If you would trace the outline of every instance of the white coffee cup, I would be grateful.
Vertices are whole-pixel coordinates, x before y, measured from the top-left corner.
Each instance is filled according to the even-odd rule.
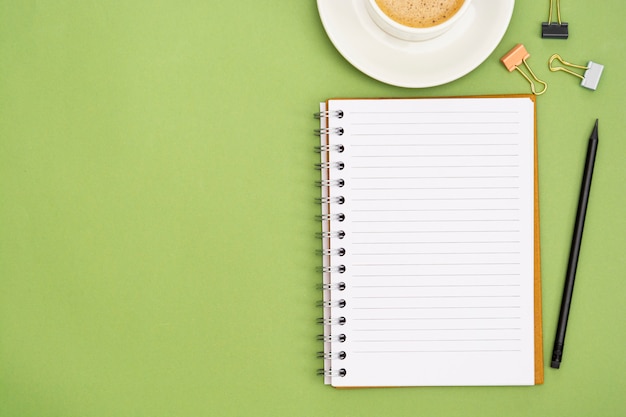
[[[381,9],[375,0],[364,0],[366,7],[371,18],[382,30],[391,35],[400,39],[411,41],[422,41],[432,39],[444,33],[454,26],[462,17],[470,6],[471,0],[465,0],[461,6],[455,14],[446,20],[433,26],[425,27],[413,27],[404,25],[394,20],[385,13]]]

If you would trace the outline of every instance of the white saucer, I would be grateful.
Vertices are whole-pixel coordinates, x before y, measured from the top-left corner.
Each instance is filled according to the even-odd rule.
[[[480,65],[495,49],[506,32],[513,12],[515,0],[474,0],[462,20],[450,30],[437,38],[428,41],[414,42],[401,40],[385,33],[370,19],[364,4],[364,0],[317,0],[318,9],[322,23],[330,39],[339,52],[356,68],[373,78],[385,83],[402,87],[415,88],[430,87],[447,83],[462,77]]]

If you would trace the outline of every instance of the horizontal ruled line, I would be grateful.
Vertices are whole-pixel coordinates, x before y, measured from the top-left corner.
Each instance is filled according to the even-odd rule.
[[[351,115],[366,114],[468,114],[466,115],[475,114],[481,115],[496,114],[512,114],[516,115],[520,112],[509,110],[484,110],[478,111],[456,110],[427,111],[426,111],[378,111],[354,111],[347,113]]]
[[[409,318],[405,317],[389,318],[354,318],[350,320],[357,321],[398,321],[431,320],[518,320],[522,318],[518,316],[516,317],[467,317],[413,317]]]
[[[385,242],[386,241],[378,242],[352,242],[353,245],[379,244],[491,244],[495,243],[508,244],[518,244],[521,242],[519,240],[515,241],[503,241],[491,240],[489,241],[422,241],[418,242],[414,241],[407,242],[403,241],[399,241]]]
[[[405,331],[512,331],[521,330],[520,327],[509,328],[505,327],[499,327],[497,328],[415,328],[393,329],[354,329],[351,331],[358,332],[382,332]]]
[[[436,233],[516,233],[521,231],[519,229],[513,230],[433,230],[401,231],[356,231],[350,232],[353,234],[403,234]]]
[[[452,155],[447,154],[443,155],[432,155],[418,154],[416,155],[352,155],[352,158],[409,158],[413,157],[426,158],[452,158],[456,157],[461,158],[486,157],[518,157],[518,154],[474,154]]]
[[[434,307],[430,306],[428,307],[353,307],[354,310],[432,310],[436,309],[440,310],[453,309],[518,309],[522,306],[448,306]]]
[[[519,200],[519,197],[482,197],[484,198],[476,197],[469,197],[467,198],[378,198],[366,199],[364,198],[352,199],[352,201],[474,201],[497,200]]]
[[[520,125],[519,121],[461,121],[423,122],[388,122],[354,122],[350,125],[360,125],[364,126],[381,125]]]
[[[372,264],[353,264],[354,267],[365,267],[388,266],[463,266],[482,265],[480,266],[489,265],[519,265],[519,262],[500,262],[466,263],[458,263],[449,262],[445,263],[394,263]]]
[[[397,176],[388,176],[366,177],[351,177],[350,180],[364,180],[387,179],[493,179],[508,178],[506,179],[515,178],[519,178],[518,175],[505,176],[499,175],[495,175],[491,176],[403,176],[405,177]]]
[[[366,318],[350,319],[356,321],[398,321],[431,320],[518,320],[522,317],[390,317],[380,318],[374,317],[372,318]]]
[[[351,167],[354,169],[415,169],[419,168],[423,169],[444,168],[518,168],[519,165],[506,164],[508,165],[413,165],[375,166],[357,166]]]
[[[436,295],[431,296],[421,295],[419,296],[356,296],[351,298],[358,299],[443,299],[456,299],[467,298],[471,299],[476,298],[520,298],[520,295],[444,295],[440,296]]]
[[[454,222],[456,223],[463,222],[519,222],[519,219],[431,219],[426,220],[354,220],[350,223],[450,223]]]
[[[452,209],[439,208],[435,209],[355,209],[351,212],[460,212],[491,211],[520,211],[520,208],[470,208]]]
[[[519,255],[521,252],[513,252],[498,251],[494,252],[409,252],[383,253],[379,252],[373,253],[350,253],[354,256],[403,256],[426,255]]]
[[[384,148],[397,147],[451,147],[468,146],[472,147],[477,146],[482,146],[486,147],[497,146],[501,147],[504,146],[519,146],[519,143],[514,142],[512,143],[505,143],[501,142],[495,143],[478,143],[472,142],[474,143],[418,143],[400,144],[402,143],[392,144],[388,143],[382,144],[352,144],[351,147],[362,148],[372,147],[373,148],[386,147]]]
[[[476,274],[469,274],[463,273],[465,274],[353,274],[352,276],[356,278],[386,277],[388,278],[395,277],[404,277],[402,278],[410,277],[414,278],[427,277],[481,277],[494,276],[503,277],[520,276],[520,273],[512,274],[488,274],[484,273]]]
[[[473,339],[468,339],[397,339],[383,340],[369,339],[363,340],[353,340],[352,343],[411,343],[434,342],[510,342],[519,341],[522,339],[516,338],[492,339]]]
[[[520,133],[516,131],[511,132],[439,132],[423,133],[419,132],[409,133],[390,133],[386,132],[374,133],[351,133],[352,136],[458,136],[498,136],[515,135],[519,135]]]
[[[349,287],[356,288],[465,288],[488,287],[519,287],[519,284],[461,284],[439,285],[354,285],[354,284]]]
[[[480,187],[472,186],[467,186],[465,187],[351,187],[351,190],[358,191],[381,191],[416,190],[481,190],[507,190],[518,189],[521,187],[515,186],[503,186],[499,187],[495,186],[484,186]]]
[[[520,349],[464,349],[446,350],[438,349],[436,350],[381,350],[377,351],[371,350],[356,350],[351,353],[357,354],[374,353],[378,354],[387,353],[395,353],[393,354],[402,353],[470,353],[493,352],[520,352]]]

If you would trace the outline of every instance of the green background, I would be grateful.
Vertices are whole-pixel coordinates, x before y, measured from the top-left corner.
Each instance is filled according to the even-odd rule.
[[[414,416],[626,416],[625,375],[626,207],[625,27],[626,3],[619,1],[562,1],[563,20],[571,24],[569,40],[541,40],[539,22],[547,20],[549,1],[518,0],[509,30],[495,52],[474,72],[448,85],[426,89],[406,89],[385,85],[362,74],[342,58],[325,35],[314,1],[74,0],[0,1],[0,416]],[[315,370],[320,367],[316,301],[320,298],[315,215],[320,211],[313,201],[318,196],[313,112],[320,101],[330,97],[391,97],[526,93],[529,85],[518,73],[508,73],[498,59],[517,43],[524,43],[531,55],[528,63],[550,88],[537,99],[543,284],[545,385],[532,387],[420,388],[337,390],[323,385]],[[600,143],[563,364],[559,371],[548,368],[588,138],[595,118],[600,118]],[[597,92],[581,88],[575,76],[547,71],[547,59],[556,51],[570,62],[586,64],[590,59],[606,66]]]

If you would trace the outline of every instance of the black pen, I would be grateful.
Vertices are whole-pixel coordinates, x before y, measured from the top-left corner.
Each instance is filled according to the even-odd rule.
[[[598,121],[597,119],[589,140],[578,205],[566,276],[555,340],[553,349],[551,367],[557,369],[559,368],[562,358],[568,317],[573,294],[574,284],[578,260],[582,239],[584,224],[590,191],[593,171],[598,144]]]

